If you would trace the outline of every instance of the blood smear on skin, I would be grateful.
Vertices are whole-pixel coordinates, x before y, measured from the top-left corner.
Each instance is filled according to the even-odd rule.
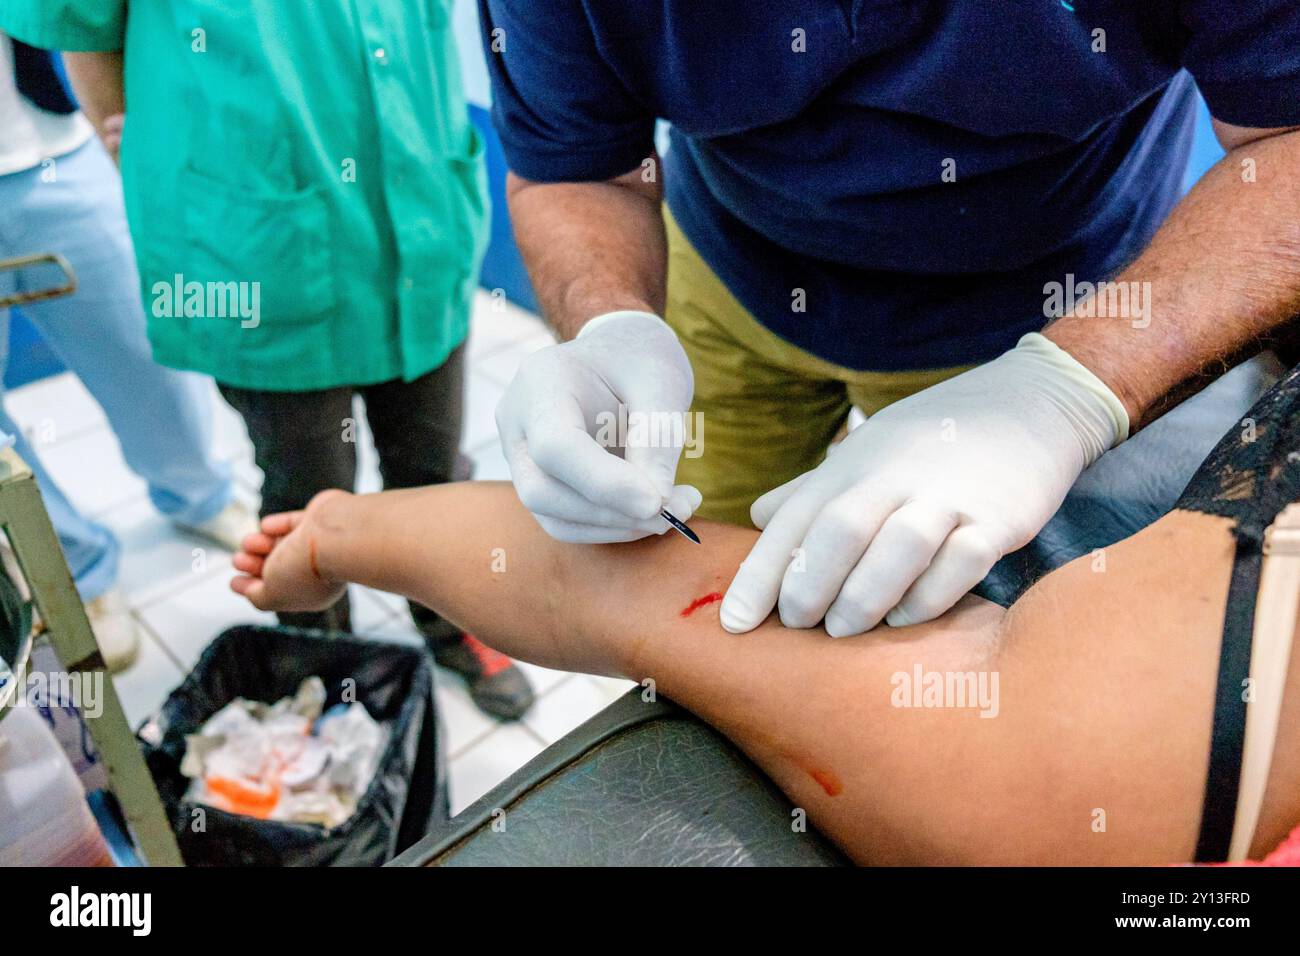
[[[717,602],[722,600],[723,596],[720,592],[711,592],[696,599],[679,613],[681,617],[687,617],[703,606]]]
[[[840,795],[843,791],[843,785],[839,778],[831,771],[813,769],[808,771],[813,780],[818,783],[827,794],[832,797]]]

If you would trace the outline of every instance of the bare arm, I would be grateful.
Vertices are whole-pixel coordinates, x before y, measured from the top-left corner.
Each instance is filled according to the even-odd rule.
[[[1124,403],[1135,428],[1154,419],[1239,360],[1267,346],[1267,338],[1300,314],[1300,130],[1251,130],[1215,124],[1227,154],[1176,207],[1143,254],[1113,281],[1150,283],[1152,306],[1150,326],[1138,328],[1124,318],[1066,316],[1052,324],[1044,333],[1099,376]]]
[[[472,483],[361,496],[334,493],[312,505],[311,514],[268,518],[278,543],[260,542],[236,566],[264,578],[238,578],[235,586],[261,606],[287,609],[330,600],[345,579],[400,593],[427,604],[507,653],[548,666],[654,680],[657,689],[717,727],[756,761],[853,858],[869,863],[1162,863],[1191,858],[1205,775],[1219,636],[1232,542],[1222,520],[1178,512],[1108,551],[1105,573],[1095,573],[1085,559],[1051,575],[1008,612],[971,597],[936,621],[833,641],[821,629],[787,630],[773,618],[749,635],[723,632],[708,596],[722,590],[754,539],[753,531],[699,521],[702,547],[668,535],[627,545],[571,546],[547,538],[503,483]],[[997,676],[996,696],[964,706],[898,706],[898,675],[915,675]],[[1294,730],[1286,730],[1279,748],[1258,847],[1275,844],[1300,816],[1300,778]],[[1298,672],[1293,664],[1283,727],[1296,727]]]
[[[121,52],[68,52],[63,55],[68,76],[83,112],[91,122],[113,158],[117,161],[125,104],[123,74],[123,57]]]
[[[535,183],[510,174],[507,181],[508,202],[517,241],[546,317],[562,339],[571,339],[588,319],[603,313],[621,310],[645,311],[662,316],[666,282],[666,241],[660,206],[662,198],[659,157],[650,157],[652,177],[645,176],[640,168],[605,183]]]

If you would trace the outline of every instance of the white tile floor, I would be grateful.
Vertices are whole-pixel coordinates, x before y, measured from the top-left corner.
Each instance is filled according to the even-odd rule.
[[[56,481],[84,513],[110,527],[119,537],[125,551],[118,585],[147,635],[138,661],[114,680],[130,722],[135,726],[149,714],[183,678],[210,639],[232,624],[274,620],[256,611],[228,590],[229,557],[179,533],[149,505],[143,482],[128,469],[101,409],[74,375],[66,373],[15,390],[5,397],[8,410],[37,448]],[[458,812],[548,745],[597,712],[630,686],[627,682],[563,673],[524,665],[538,693],[538,702],[522,722],[504,726],[478,712],[455,676],[440,671],[437,693],[450,763],[452,811]],[[477,478],[509,478],[497,441],[492,411],[522,358],[553,340],[536,316],[481,293],[476,301],[469,348],[463,448],[475,461]],[[241,420],[212,390],[216,409],[215,443],[219,455],[232,461],[242,494],[254,501],[260,479]],[[394,596],[357,588],[353,593],[354,627],[361,634],[417,640],[401,601]],[[380,483],[368,432],[360,437],[360,490],[377,490]]]

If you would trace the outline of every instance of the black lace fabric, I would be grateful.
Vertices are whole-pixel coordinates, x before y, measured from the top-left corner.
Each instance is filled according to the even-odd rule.
[[[1227,433],[1205,460],[1178,499],[1175,508],[1227,517],[1235,521],[1237,538],[1262,544],[1264,531],[1285,506],[1300,499],[1300,366],[1295,367],[1264,394],[1235,428]]]
[[[1300,498],[1300,369],[1298,365],[1267,391],[1240,422],[1221,439],[1188,484],[1174,507],[1228,518],[1233,521],[1236,547],[1225,611],[1202,817],[1195,858],[1198,863],[1224,861],[1230,849],[1239,795],[1247,716],[1247,696],[1240,691],[1250,677],[1256,598],[1259,589],[1264,532],[1283,508]]]

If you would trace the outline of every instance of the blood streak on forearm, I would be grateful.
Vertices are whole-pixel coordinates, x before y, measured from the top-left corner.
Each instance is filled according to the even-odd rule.
[[[710,604],[721,601],[723,597],[722,593],[714,591],[704,595],[696,599],[680,612],[680,617],[688,617],[701,607]]]

